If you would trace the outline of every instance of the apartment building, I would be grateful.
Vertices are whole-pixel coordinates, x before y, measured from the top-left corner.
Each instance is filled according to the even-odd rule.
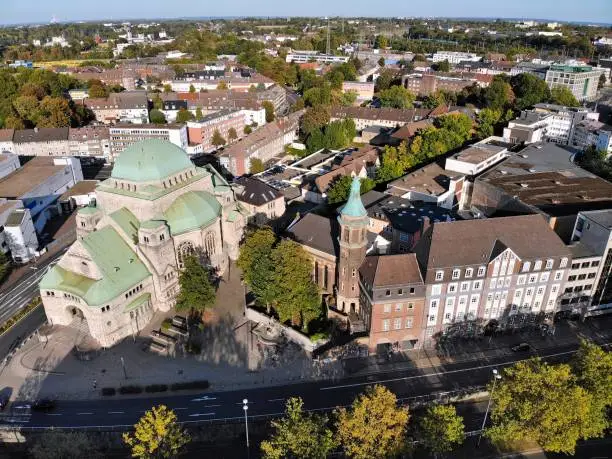
[[[187,122],[187,127],[189,144],[198,146],[198,153],[204,153],[212,151],[219,147],[212,143],[213,137],[216,130],[225,140],[228,144],[232,143],[244,135],[245,118],[242,112],[236,109],[224,109],[224,110],[206,115],[202,119]],[[230,134],[231,129],[236,137],[232,138]]]
[[[166,140],[186,150],[188,146],[188,137],[186,124],[166,124],[162,125],[152,124],[143,124],[139,125],[133,124],[118,124],[113,126],[109,127],[110,143],[110,151],[111,149],[110,161],[116,160],[117,156],[129,146],[142,140],[151,139],[157,139]]]
[[[304,64],[302,63],[316,62],[322,64],[336,64],[347,63],[349,60],[349,56],[340,56],[328,54],[324,54],[317,51],[294,51],[286,55],[286,62],[291,63]]]
[[[476,73],[463,73],[459,75],[427,73],[415,73],[402,76],[402,85],[411,92],[420,96],[427,96],[434,93],[439,90],[454,92],[458,92],[475,84],[482,87],[487,87],[493,78],[491,75]]]
[[[70,151],[68,138],[69,128],[37,128],[31,129],[15,130],[13,138],[14,150],[15,154],[22,156],[68,156]]]
[[[421,120],[430,117],[435,110],[427,109],[404,109],[356,107],[348,107],[334,106],[331,110],[331,121],[342,120],[346,118],[354,119],[357,131],[361,131],[366,128],[372,126],[394,127],[403,125],[407,123]]]
[[[107,124],[123,123],[144,124],[149,123],[148,112],[149,105],[147,95],[145,91],[126,91],[119,93],[112,93],[106,98],[89,98],[83,100],[83,104],[88,108],[93,111],[97,121]]]
[[[7,152],[3,152],[5,153],[0,153],[0,179],[19,169],[20,165],[19,159],[17,155]]]
[[[355,92],[357,96],[356,102],[363,102],[368,100],[372,100],[374,96],[375,83],[371,82],[364,82],[344,81],[342,85],[342,89],[343,93],[350,92]]]
[[[426,286],[426,300],[423,326],[426,330],[424,340],[430,340],[438,333],[448,330],[467,321],[485,323],[492,320],[511,325],[515,325],[532,317],[541,316],[551,320],[558,307],[558,298],[563,291],[571,264],[571,252],[555,233],[549,227],[545,219],[538,215],[529,215],[479,220],[456,221],[451,223],[434,223],[425,233],[415,249]]]
[[[299,123],[304,111],[300,111],[275,121],[266,125],[226,148],[219,157],[220,164],[232,174],[238,176],[248,173],[250,168],[251,159],[256,158],[265,163],[270,160],[276,155],[283,152],[285,146],[295,141],[298,137]]]
[[[282,193],[269,185],[256,178],[242,177],[234,181],[234,187],[236,190],[236,199],[245,207],[249,214],[249,223],[260,226],[265,225],[282,216],[285,212],[285,199]]]
[[[108,127],[104,126],[86,126],[79,128],[69,128],[68,134],[69,152],[70,156],[103,158],[107,161],[111,153],[110,142],[110,136]]]
[[[605,151],[608,155],[612,154],[612,126],[592,119],[587,119],[577,123],[572,141],[572,145],[582,150],[586,149],[590,146],[594,146],[596,149]]]
[[[565,87],[571,91],[578,101],[593,101],[596,97],[600,75],[604,74],[607,78],[609,74],[609,69],[587,66],[553,65],[546,71],[545,81],[551,89],[558,87]]]
[[[0,153],[6,152],[10,153],[14,153],[14,142],[13,144],[14,129],[0,129]]]
[[[482,56],[477,55],[473,53],[452,51],[438,51],[432,55],[432,61],[435,62],[447,61],[451,64],[458,64],[463,61],[477,62],[482,60]]]

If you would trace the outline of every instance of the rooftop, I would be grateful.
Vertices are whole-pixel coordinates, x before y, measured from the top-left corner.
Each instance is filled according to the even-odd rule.
[[[99,182],[96,180],[83,180],[76,183],[72,188],[68,190],[60,196],[59,200],[63,201],[73,196],[83,195],[95,192],[97,186]]]
[[[308,213],[286,230],[294,240],[304,245],[328,254],[333,256],[337,256],[339,252],[337,237],[339,230],[339,226],[335,218],[328,218],[312,213]]]
[[[331,118],[347,118],[360,119],[394,121],[402,124],[420,120],[428,117],[432,111],[431,109],[405,109],[383,108],[353,107],[349,107],[333,106],[331,112]]]
[[[364,281],[375,288],[388,287],[411,284],[422,284],[423,281],[415,253],[404,254],[373,256],[366,257],[360,268],[360,273]]]
[[[452,156],[453,159],[467,163],[474,164],[474,165],[479,164],[493,156],[497,155],[497,154],[507,150],[505,147],[488,143],[479,143],[472,145]]]
[[[66,165],[55,165],[52,157],[46,157],[36,156],[26,163],[19,169],[13,172],[0,180],[0,197],[18,199],[54,175],[65,170]]]
[[[238,200],[256,206],[260,206],[284,196],[271,186],[255,178],[241,177],[234,182],[243,188],[243,190],[237,197]]]
[[[0,142],[9,142],[13,140],[13,136],[15,131],[14,129],[0,129]]]
[[[39,142],[62,141],[68,139],[69,129],[67,126],[62,128],[39,128],[29,129],[15,130],[13,140],[16,143]]]
[[[606,209],[604,210],[590,211],[582,212],[582,216],[583,215],[599,225],[612,230],[612,209]]]
[[[396,180],[391,182],[387,185],[389,194],[400,196],[412,191],[434,196],[437,196],[446,192],[449,188],[451,176],[445,169],[438,164],[434,162],[402,177]]]

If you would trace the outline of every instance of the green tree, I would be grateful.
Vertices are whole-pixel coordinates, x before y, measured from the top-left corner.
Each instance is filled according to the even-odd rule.
[[[275,120],[274,105],[269,101],[267,100],[262,103],[262,106],[265,110],[265,118],[267,123],[269,123]]]
[[[427,449],[436,454],[449,452],[463,443],[465,437],[463,420],[461,416],[457,415],[455,407],[451,405],[432,405],[427,410],[425,414],[421,419],[419,425],[419,438]]]
[[[230,143],[234,141],[238,138],[238,135],[235,128],[231,127],[228,131],[228,138],[230,142]]]
[[[538,103],[547,102],[550,98],[550,91],[545,81],[532,74],[522,73],[512,77],[510,82],[513,92],[516,96],[515,105],[518,110],[522,110]]]
[[[386,63],[385,59],[384,57],[380,57],[378,61],[377,62],[380,67],[384,67]]]
[[[450,72],[451,69],[450,64],[448,60],[444,60],[436,63],[432,65],[432,68],[437,71],[442,72]]]
[[[40,103],[39,108],[40,112],[40,116],[37,123],[38,127],[69,127],[71,124],[73,113],[68,101],[62,97],[58,97],[46,96]]]
[[[358,94],[356,91],[350,90],[349,91],[343,92],[340,97],[340,104],[343,106],[350,106],[354,105],[357,99]]]
[[[592,395],[576,384],[576,378],[572,375],[570,366],[565,364],[550,365],[537,359],[519,362],[503,371],[503,377],[492,394],[493,408],[491,415],[492,425],[485,433],[496,445],[510,445],[514,442],[529,439],[536,442],[546,451],[572,454],[578,440],[602,435],[602,426],[596,412],[593,408]]]
[[[186,122],[194,119],[194,116],[192,112],[183,108],[181,108],[178,112],[176,116],[176,122],[179,123],[184,123]]]
[[[602,73],[599,78],[598,83],[598,90],[599,90],[605,87],[606,83],[606,78],[604,74]]]
[[[168,93],[172,92],[172,86],[169,84],[165,84],[163,87],[163,91],[164,93]]]
[[[514,102],[515,97],[511,85],[504,79],[495,77],[489,86],[482,91],[483,99],[482,103],[485,108],[489,108],[495,110],[502,110],[504,109]]]
[[[270,422],[274,431],[270,440],[265,440],[260,444],[264,459],[282,459],[286,458],[305,459],[325,459],[336,446],[336,442],[333,433],[327,426],[327,417],[323,415],[308,414],[303,411],[303,399],[294,397],[287,400],[284,418]]]
[[[156,93],[153,97],[152,100],[153,108],[159,110],[161,110],[163,107],[163,102],[160,96]]]
[[[6,254],[0,251],[0,283],[11,273],[12,267],[11,261],[9,259],[6,255]]]
[[[198,258],[194,255],[188,255],[183,259],[184,267],[179,276],[179,281],[180,291],[177,298],[176,307],[176,311],[188,311],[201,313],[206,309],[214,305],[215,301],[215,289],[210,280],[211,274],[200,262]]]
[[[347,200],[349,195],[352,181],[352,177],[348,175],[342,175],[333,180],[326,192],[328,203],[333,204],[344,202]],[[367,177],[360,180],[360,187],[361,195],[373,189],[377,183]]]
[[[257,174],[262,172],[265,170],[265,166],[261,159],[257,158],[254,158],[250,160],[249,174]]]
[[[102,83],[90,83],[89,85],[88,92],[88,96],[91,98],[105,98],[109,95],[107,91]]]
[[[244,127],[243,131],[245,135],[248,135],[252,133],[253,132],[253,128],[250,126],[248,125]]]
[[[189,89],[189,93],[195,93],[196,91],[196,89],[194,85],[192,84],[190,84]]]
[[[91,436],[83,432],[77,432],[71,433],[51,430],[47,430],[32,446],[28,451],[34,459],[79,459],[86,457],[89,459],[101,459],[104,457],[92,440]]]
[[[223,81],[220,81],[218,84],[216,89],[219,90],[226,90],[228,89],[228,85],[227,82]]]
[[[274,308],[278,315],[281,322],[291,321],[292,324],[306,330],[311,321],[321,316],[322,312],[320,295],[317,286],[312,279],[312,261],[310,257],[300,245],[290,240],[282,240],[275,248],[272,254],[274,269],[274,277],[277,290]]]
[[[195,118],[197,120],[199,120],[203,118],[203,113],[201,107],[197,107],[196,109]]]
[[[306,110],[302,119],[301,130],[308,135],[322,128],[329,123],[331,115],[331,111],[329,106],[318,105],[316,106],[310,107]]]
[[[123,439],[124,443],[131,448],[132,457],[143,459],[172,458],[176,457],[190,440],[188,433],[180,427],[177,422],[177,418],[174,412],[163,405],[154,407],[143,415],[135,426],[135,433],[123,433]]]
[[[218,148],[219,147],[226,144],[226,141],[217,129],[215,129],[213,133],[212,139],[211,142],[214,146]]]
[[[395,395],[383,386],[377,385],[373,387],[368,387],[365,393],[357,397],[349,410],[342,408],[337,411],[337,421],[336,426],[337,436],[346,455],[356,459],[384,459],[396,456],[406,449],[406,432],[409,415],[407,408],[398,407]]]
[[[242,271],[244,280],[259,302],[267,307],[269,313],[270,308],[276,297],[275,292],[276,287],[274,277],[274,266],[272,258],[272,253],[278,239],[270,227],[265,227],[248,234],[241,248],[237,264]]]
[[[321,87],[317,87],[311,88],[304,92],[304,99],[305,105],[311,107],[319,105],[331,105],[333,97],[331,89],[332,88],[328,85]]]
[[[486,138],[494,134],[494,129],[496,125],[500,120],[501,116],[501,112],[498,110],[485,108],[480,110],[478,114],[478,123],[477,134],[479,138]]]
[[[375,44],[374,47],[378,49],[384,49],[388,47],[389,45],[387,37],[383,35],[377,35],[375,40]]]
[[[567,87],[555,87],[550,90],[551,98],[552,103],[568,107],[576,107],[580,106],[580,103],[573,94]]]
[[[446,105],[446,101],[444,95],[441,91],[437,91],[425,97],[423,101],[423,108],[433,109],[437,107],[442,105]]]
[[[385,149],[382,155],[382,165],[377,169],[376,176],[376,183],[385,183],[400,177],[409,169],[419,164],[421,160],[417,154],[409,154],[406,142],[402,142],[398,147],[385,146]]]
[[[39,108],[39,101],[36,97],[32,96],[19,96],[13,100],[13,106],[15,110],[21,119],[27,121],[31,122],[35,127],[41,115]]]
[[[164,114],[158,109],[152,109],[149,114],[149,118],[151,122],[151,123],[158,124],[164,124],[166,123],[166,119]]]
[[[390,69],[385,69],[380,72],[380,74],[376,80],[375,88],[378,93],[384,90],[388,89],[394,85],[397,81],[397,77],[396,72]]]
[[[415,97],[409,90],[401,86],[393,86],[388,89],[381,91],[378,96],[382,107],[388,107],[401,109],[412,108]]]
[[[461,140],[461,144],[470,138],[473,125],[472,119],[467,115],[463,113],[453,113],[445,115],[436,118],[435,123],[436,127],[450,131],[457,135]]]

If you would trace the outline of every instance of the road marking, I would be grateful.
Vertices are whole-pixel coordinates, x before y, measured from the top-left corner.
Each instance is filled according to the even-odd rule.
[[[188,416],[192,417],[207,416],[213,416],[215,415],[214,411],[213,413],[197,413],[191,414]]]
[[[180,407],[178,408],[171,408],[174,410],[185,410],[189,408],[184,407]]]
[[[216,397],[204,396],[203,397],[197,398],[191,400],[192,402],[207,401],[217,400],[217,398]]]
[[[47,413],[48,416],[60,416],[63,414],[61,413]]]
[[[84,412],[80,413],[77,413],[77,415],[93,415],[93,413],[91,412]]]
[[[487,368],[507,366],[522,361],[530,360],[530,357],[525,359],[521,359],[493,364],[483,365],[468,368],[445,371],[438,371],[434,370],[434,372],[427,374],[402,377],[374,381],[377,383],[385,383],[432,377],[458,373],[473,371]],[[324,387],[320,388],[321,391],[345,388],[362,386],[371,384],[371,382],[363,382],[361,383],[356,383]],[[541,356],[539,357],[546,358],[576,353],[575,349],[574,351],[569,351]]]
[[[113,412],[108,412],[108,414],[124,414],[124,412],[122,411],[111,411]]]
[[[267,400],[270,402],[274,402],[283,401],[286,399],[282,398],[279,398],[275,399],[271,399]]]

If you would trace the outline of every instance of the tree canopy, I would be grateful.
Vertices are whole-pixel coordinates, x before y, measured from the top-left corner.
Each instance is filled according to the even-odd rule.
[[[175,413],[164,405],[160,405],[152,408],[143,415],[135,426],[135,431],[132,433],[123,433],[123,441],[131,448],[132,457],[143,459],[163,458],[163,459],[176,457],[190,440],[189,435],[179,426]]]
[[[178,111],[176,118],[176,122],[179,123],[184,123],[186,122],[194,119],[194,116],[192,112],[186,109],[182,108]]]
[[[580,102],[576,98],[572,92],[566,87],[555,87],[550,90],[551,98],[552,103],[569,107],[576,107],[580,106]]]
[[[391,86],[390,88],[380,91],[378,95],[382,107],[386,107],[402,109],[412,108],[415,97],[411,92],[402,86]]]
[[[177,311],[184,311],[201,312],[215,304],[215,289],[210,280],[211,276],[210,271],[203,266],[195,255],[187,255],[184,260],[184,267],[179,276],[179,281],[180,291],[177,300],[176,307]]]
[[[269,123],[275,120],[275,118],[274,105],[269,101],[267,100],[262,103],[262,107],[264,108],[265,112],[265,118],[267,123]]]
[[[342,175],[333,180],[326,192],[328,203],[333,204],[344,202],[348,199],[353,178],[348,175]],[[375,188],[376,182],[368,177],[364,177],[360,182],[361,195]]]
[[[420,420],[418,432],[419,434],[418,438],[427,449],[435,453],[444,453],[452,451],[456,447],[463,443],[465,436],[463,419],[457,414],[454,406],[450,405],[433,405],[428,407],[425,414]]]
[[[165,116],[160,110],[155,108],[150,111],[149,116],[151,123],[158,124],[165,124],[166,120]]]
[[[314,152],[323,148],[339,150],[350,145],[356,135],[356,129],[354,121],[348,117],[347,119],[334,121],[328,124],[323,129],[316,129],[310,133],[306,142],[307,148],[309,152]]]
[[[327,417],[323,415],[306,414],[303,410],[303,402],[300,397],[287,399],[285,415],[281,419],[272,421],[271,425],[274,432],[270,440],[266,440],[261,443],[261,448],[264,458],[269,459],[325,459],[330,452],[335,448],[336,442],[332,432],[327,426]]]
[[[215,129],[212,137],[211,142],[215,147],[219,147],[226,144],[226,140],[217,129]]]

